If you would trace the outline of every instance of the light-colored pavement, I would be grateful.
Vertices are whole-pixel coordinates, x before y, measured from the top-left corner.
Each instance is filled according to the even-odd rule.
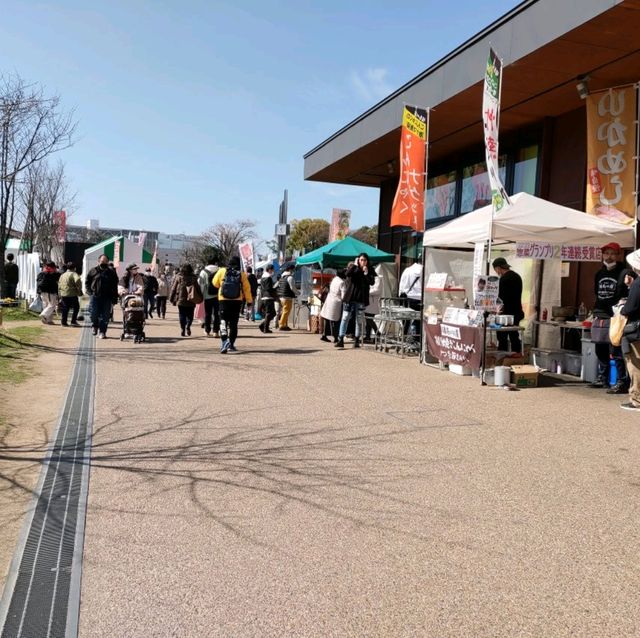
[[[348,348],[339,352],[313,335],[293,333],[266,335],[242,321],[237,355],[219,355],[217,340],[205,339],[197,327],[192,338],[181,339],[174,314],[171,321],[150,321],[147,343],[139,345],[114,339],[98,342],[95,429],[86,534],[80,627],[82,637],[243,636],[631,636],[640,634],[640,467],[640,417],[618,409],[619,399],[580,386],[508,392],[480,386],[478,381],[419,366],[415,360]]]

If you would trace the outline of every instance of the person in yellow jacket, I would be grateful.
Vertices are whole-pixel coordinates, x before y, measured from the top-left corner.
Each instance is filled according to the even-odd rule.
[[[252,304],[251,288],[246,273],[240,270],[240,258],[235,256],[230,259],[227,267],[220,268],[214,276],[212,283],[218,290],[221,323],[220,328],[221,346],[220,351],[222,355],[230,352],[236,352],[235,342],[237,337],[239,317],[243,302],[247,304]]]

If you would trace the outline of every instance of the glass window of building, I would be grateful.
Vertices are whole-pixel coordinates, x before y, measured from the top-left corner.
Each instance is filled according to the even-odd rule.
[[[482,161],[463,168],[461,211],[462,214],[470,212],[491,203],[491,189],[485,161]],[[502,154],[499,158],[499,175],[504,185],[506,176],[506,164],[507,156]]]
[[[538,145],[534,145],[520,149],[517,153],[514,170],[513,194],[523,192],[535,195],[538,159]]]
[[[456,171],[451,171],[427,180],[426,209],[426,220],[433,220],[453,216],[455,212],[456,188]]]

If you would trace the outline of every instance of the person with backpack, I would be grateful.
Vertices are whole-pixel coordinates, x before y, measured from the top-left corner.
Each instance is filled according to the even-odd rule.
[[[276,316],[275,303],[278,298],[273,279],[274,267],[272,264],[268,264],[264,270],[260,283],[261,312],[264,317],[259,326],[260,331],[264,333],[272,333],[270,327],[270,323]]]
[[[195,308],[197,304],[202,303],[203,296],[196,276],[191,265],[187,263],[181,266],[179,274],[174,277],[169,298],[171,303],[178,306],[179,318],[182,338],[186,335],[191,336],[191,326],[193,321]]]
[[[239,317],[243,302],[249,304],[253,301],[250,285],[246,273],[240,271],[240,259],[237,255],[230,259],[227,267],[220,268],[216,273],[213,280],[213,284],[219,291],[218,295],[221,321],[220,332],[220,337],[222,341],[220,351],[222,355],[230,352],[236,352],[235,343],[237,335]]]
[[[219,268],[217,260],[212,258],[208,260],[207,265],[200,273],[198,280],[204,299],[204,321],[202,326],[207,336],[211,335],[213,323],[213,338],[219,337],[220,321],[219,308],[218,291],[213,284],[213,279]]]
[[[282,306],[282,310],[279,325],[280,331],[290,331],[291,329],[288,325],[288,321],[293,305],[295,299],[299,293],[294,281],[294,277],[295,265],[290,265],[283,273],[278,283],[278,294]]]

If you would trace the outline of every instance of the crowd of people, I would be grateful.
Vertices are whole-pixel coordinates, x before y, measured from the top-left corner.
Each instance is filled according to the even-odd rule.
[[[272,327],[287,332],[294,302],[299,293],[291,263],[277,279],[272,264],[254,274],[251,268],[241,269],[239,256],[232,257],[224,267],[212,259],[197,274],[189,263],[176,269],[167,264],[156,277],[149,266],[143,274],[135,263],[129,264],[121,279],[107,256],[102,254],[96,265],[87,272],[83,282],[73,263],[67,263],[60,271],[54,262],[45,262],[37,279],[41,321],[51,325],[57,311],[62,326],[79,326],[80,297],[88,293],[92,332],[99,338],[106,338],[108,327],[113,318],[113,306],[127,294],[140,297],[146,318],[166,319],[167,302],[177,306],[181,337],[190,337],[197,309],[205,335],[220,339],[220,353],[236,352],[239,318],[243,314],[248,321],[260,320],[259,329],[264,334],[272,333]],[[629,400],[620,406],[631,411],[640,408],[640,250],[629,254],[624,265],[621,247],[614,242],[602,247],[603,264],[595,276],[595,304],[592,315],[604,328],[601,341],[594,337],[599,364],[597,380],[590,385],[594,388],[604,388],[610,394],[629,394]],[[320,290],[320,341],[333,343],[336,348],[344,348],[346,335],[352,335],[354,349],[371,342],[378,328],[372,317],[379,314],[382,277],[372,268],[367,253],[362,253]],[[500,279],[499,295],[508,314],[513,314],[517,322],[523,315],[521,302],[522,282],[504,258],[496,258],[492,264]],[[400,280],[399,294],[406,297],[409,307],[420,308],[422,264],[414,264],[405,270]],[[9,296],[14,296],[19,274],[13,255],[8,253],[5,265],[5,288]],[[627,319],[620,344],[611,344],[607,335],[610,320],[616,312]],[[518,332],[512,332],[510,345],[505,334],[500,347],[518,352],[520,348]],[[615,382],[611,382],[611,366],[615,369]]]

